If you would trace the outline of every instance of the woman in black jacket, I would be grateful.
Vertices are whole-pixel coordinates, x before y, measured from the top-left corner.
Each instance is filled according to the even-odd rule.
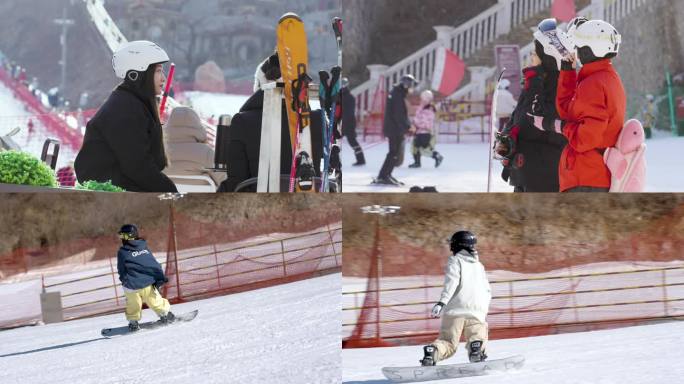
[[[544,46],[535,39],[535,56],[533,65],[523,70],[524,87],[515,110],[510,121],[504,130],[504,135],[511,139],[497,152],[505,158],[502,177],[514,187],[516,192],[559,192],[558,166],[561,152],[567,143],[566,139],[560,132],[561,125],[555,105],[556,94],[559,72],[557,60],[544,52]]]
[[[161,93],[165,80],[162,64],[169,61],[167,53],[151,41],[134,41],[124,45],[114,54],[112,62],[116,75],[123,80],[87,125],[83,144],[76,158],[75,165],[76,174],[80,182],[91,180],[102,182],[110,181],[114,184],[128,191],[141,192],[177,192],[176,186],[162,171],[168,163],[164,148],[162,128],[155,96]]]

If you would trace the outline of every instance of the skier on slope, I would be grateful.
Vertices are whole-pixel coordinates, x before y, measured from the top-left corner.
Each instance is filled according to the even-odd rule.
[[[569,23],[568,38],[561,41],[572,54],[568,57],[562,55],[556,50],[562,61],[556,102],[560,118],[567,122],[561,131],[569,141],[561,156],[559,170],[561,192],[607,192],[611,184],[611,174],[604,162],[603,155],[606,149],[614,146],[625,121],[626,105],[625,91],[619,75],[613,67],[611,59],[617,56],[622,37],[612,25],[602,20],[588,20],[581,18],[577,18]],[[576,71],[577,60],[581,63],[582,67],[578,74]]]
[[[381,168],[378,177],[374,180],[374,184],[397,185],[403,184],[392,176],[392,172],[398,162],[399,153],[404,147],[404,138],[406,134],[415,132],[415,128],[412,124],[409,118],[406,102],[406,98],[417,83],[414,77],[410,73],[402,76],[399,83],[393,87],[387,99],[383,125],[383,132],[388,141],[388,152]]]
[[[366,164],[365,158],[362,147],[360,145],[357,140],[356,125],[355,106],[356,102],[348,87],[349,86],[349,82],[348,78],[343,78],[341,82],[340,96],[342,107],[342,135],[346,137],[349,144],[354,151],[356,161],[352,166],[361,166]]]
[[[421,168],[421,155],[429,156],[435,160],[435,168],[439,167],[444,157],[435,150],[436,137],[435,126],[435,121],[436,109],[433,103],[434,95],[430,90],[425,90],[420,94],[421,103],[413,119],[413,123],[416,129],[412,145],[412,154],[414,158],[414,163],[409,165],[409,168]]]
[[[130,224],[123,225],[118,233],[122,243],[117,255],[117,268],[120,280],[122,284],[126,298],[126,318],[129,322],[129,331],[136,331],[140,329],[139,323],[142,313],[142,304],[144,303],[160,317],[159,321],[166,324],[174,321],[175,317],[170,310],[170,305],[167,299],[163,298],[158,289],[168,281],[161,267],[147,246],[147,241],[139,237],[137,226]]]
[[[424,356],[420,363],[424,366],[431,366],[454,355],[460,340],[461,334],[464,333],[465,340],[470,362],[480,362],[486,359],[486,344],[488,340],[488,328],[485,320],[491,299],[491,290],[484,266],[480,263],[478,253],[475,249],[477,240],[474,234],[468,231],[458,231],[452,235],[449,241],[452,254],[448,259],[446,268],[445,283],[439,301],[432,309],[431,316],[435,318],[442,317],[441,326],[439,336],[433,343],[424,347]]]
[[[165,51],[150,41],[134,41],[123,45],[114,53],[112,62],[115,73],[123,81],[112,93],[92,119],[88,122],[82,146],[75,160],[75,169],[79,182],[91,180],[102,182],[111,180],[112,184],[133,192],[177,192],[176,186],[162,171],[168,163],[164,147],[163,135],[156,98],[161,93],[165,80],[162,64],[168,62],[169,58]]]

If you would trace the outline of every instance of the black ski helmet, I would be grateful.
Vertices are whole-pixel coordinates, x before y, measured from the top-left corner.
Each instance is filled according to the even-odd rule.
[[[118,233],[120,239],[125,240],[133,240],[138,239],[138,227],[133,224],[126,224],[121,227],[121,228]]]
[[[458,252],[463,249],[470,251],[474,250],[477,240],[476,236],[472,233],[468,231],[459,231],[454,233],[450,239],[450,249],[454,254]]]
[[[413,88],[418,83],[413,75],[409,74],[406,74],[401,77],[400,82],[406,89]]]

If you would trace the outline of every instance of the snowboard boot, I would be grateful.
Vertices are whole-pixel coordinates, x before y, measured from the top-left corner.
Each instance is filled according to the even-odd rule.
[[[477,340],[479,341],[474,341],[468,344],[469,355],[469,359],[471,363],[486,361],[487,356],[482,348],[484,342]]]
[[[436,347],[433,345],[426,345],[428,346],[424,346],[424,358],[421,360],[419,360],[422,366],[432,366],[436,365],[435,359],[434,356],[436,351]]]
[[[139,322],[135,320],[130,320],[128,326],[129,331],[131,332],[135,332],[139,330],[140,330]]]
[[[351,165],[355,166],[362,166],[366,164],[364,153],[362,151],[360,147],[358,148],[359,149],[355,148],[355,152],[356,162]]]
[[[435,168],[438,168],[440,164],[441,164],[443,160],[443,156],[436,151],[433,151],[433,156],[432,156],[435,160]]]
[[[168,313],[161,315],[160,314],[160,319],[159,321],[164,324],[169,324],[175,321],[175,315],[171,312],[169,311]]]
[[[420,155],[414,155],[414,163],[409,165],[408,167],[411,168],[420,168],[421,166],[421,162]]]

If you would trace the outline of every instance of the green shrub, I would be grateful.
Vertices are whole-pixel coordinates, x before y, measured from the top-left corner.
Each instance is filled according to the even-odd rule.
[[[83,190],[95,191],[114,192],[125,192],[124,189],[114,185],[110,181],[104,182],[99,182],[90,180],[83,183],[79,183],[76,185],[76,189]]]
[[[57,183],[54,171],[49,167],[31,154],[17,151],[2,151],[0,154],[0,183],[50,187],[56,187]]]

